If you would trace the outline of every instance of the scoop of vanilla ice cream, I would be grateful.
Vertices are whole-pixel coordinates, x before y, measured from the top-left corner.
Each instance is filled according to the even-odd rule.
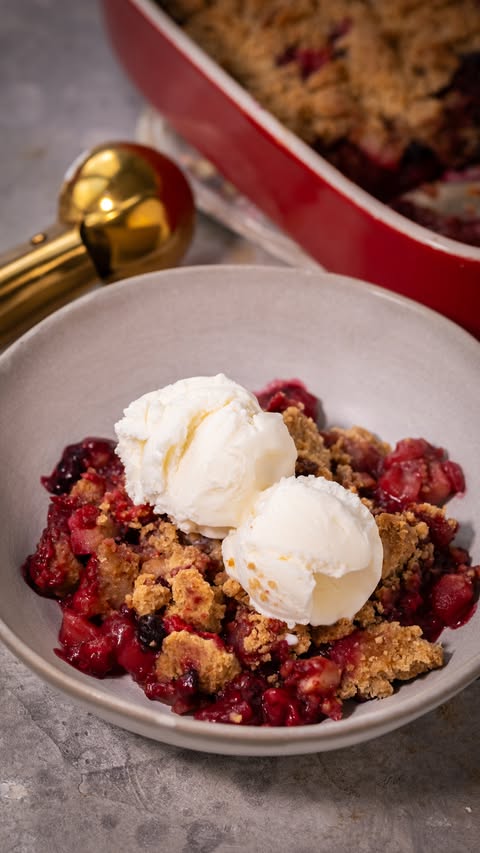
[[[248,593],[253,607],[263,615],[285,621],[291,629],[294,624],[331,625],[341,618],[352,618],[368,599],[381,577],[383,548],[374,517],[357,496],[334,482],[312,476],[284,478],[259,495],[243,523],[225,538],[222,545],[223,557],[227,573],[239,582]]]
[[[255,396],[222,374],[211,377],[196,377],[185,379],[140,397],[125,409],[123,418],[115,426],[118,441],[117,452],[125,467],[127,493],[136,504],[147,503],[153,505],[158,514],[168,514],[177,526],[185,532],[197,531],[207,536],[221,538],[232,528],[239,525],[258,493],[283,477],[293,474],[297,455],[295,446],[281,415],[262,411]]]

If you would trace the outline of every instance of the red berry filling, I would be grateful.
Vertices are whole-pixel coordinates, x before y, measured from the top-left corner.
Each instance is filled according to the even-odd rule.
[[[51,475],[42,477],[41,481],[45,488],[53,494],[67,494],[72,487],[89,468],[93,468],[99,475],[114,478],[120,476],[122,472],[122,465],[115,453],[115,443],[107,439],[95,438],[86,438],[82,442],[70,445],[66,447],[59,462],[55,467]]]
[[[376,498],[379,504],[392,511],[403,509],[414,503],[427,502],[436,505],[441,505],[453,495],[465,491],[465,482],[462,470],[459,465],[447,459],[444,450],[430,444],[423,439],[409,439],[398,442],[394,450],[384,458],[382,472],[378,482]]]
[[[99,544],[102,538],[102,534],[97,525],[97,520],[100,513],[99,509],[95,506],[90,504],[86,504],[75,510],[68,518],[68,525],[70,532],[70,541],[73,553],[76,555],[85,555],[93,553],[95,549]]]
[[[270,687],[267,680],[263,675],[244,672],[232,680],[220,693],[214,702],[203,707],[195,715],[196,719],[242,725],[293,726],[317,723],[328,716],[334,719],[340,719],[342,715],[342,703],[334,694],[340,683],[342,671],[334,662],[324,657],[316,657],[303,660],[287,660],[279,670],[280,681],[279,686]]]
[[[318,399],[308,391],[304,384],[299,379],[293,379],[289,380],[275,380],[268,384],[265,388],[260,391],[255,393],[261,407],[268,412],[282,412],[291,406],[294,406],[301,409],[307,417],[309,417],[316,421],[318,416]]]
[[[198,675],[194,669],[187,669],[185,673],[174,680],[169,682],[158,682],[153,674],[146,682],[144,687],[147,698],[160,701],[171,706],[174,713],[181,715],[194,711],[198,707],[199,701],[199,696]]]
[[[22,568],[26,580],[40,593],[47,596],[61,597],[67,593],[77,584],[81,567],[73,552],[68,525],[69,517],[78,504],[75,500],[67,496],[56,496],[51,501],[47,518],[47,525],[43,532],[35,553],[28,557]]]
[[[155,652],[147,650],[141,645],[136,635],[135,622],[132,616],[126,609],[107,618],[102,625],[96,625],[86,618],[66,609],[63,614],[63,620],[58,637],[63,649],[56,650],[58,655],[81,671],[100,678],[127,672],[140,684],[144,684],[151,673],[155,662]]]
[[[471,579],[465,574],[445,574],[437,581],[431,592],[431,604],[434,614],[443,625],[452,628],[458,627],[465,622],[470,615],[474,605],[475,595],[474,586]]]
[[[212,722],[231,723],[246,725],[259,725],[263,722],[262,697],[267,687],[267,683],[263,676],[244,671],[227,684],[219,693],[215,701],[207,705],[195,714],[196,719]]]

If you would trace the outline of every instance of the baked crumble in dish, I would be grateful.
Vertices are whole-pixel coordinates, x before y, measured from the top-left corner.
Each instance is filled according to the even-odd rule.
[[[279,120],[358,185],[413,220],[444,235],[474,245],[480,245],[480,215],[472,200],[470,170],[480,164],[480,7],[477,0],[434,0],[426,4],[413,0],[275,0],[160,0],[160,6],[217,62]],[[460,213],[442,209],[442,185],[453,180],[465,183],[465,201]],[[424,205],[421,199],[404,198],[405,193],[421,186],[431,198],[438,195],[439,206]]]
[[[47,523],[36,549],[21,567],[26,581],[38,594],[59,600],[63,615],[57,654],[80,671],[99,678],[130,674],[149,699],[167,703],[176,714],[191,714],[198,720],[243,725],[294,726],[341,719],[345,701],[389,697],[399,683],[444,665],[443,649],[436,641],[445,627],[458,628],[474,613],[480,580],[480,566],[472,566],[468,552],[454,543],[459,524],[447,515],[443,504],[466,487],[461,467],[421,437],[403,439],[393,448],[362,427],[321,429],[317,428],[318,401],[299,380],[275,381],[256,395],[264,411],[280,412],[297,449],[296,476],[311,475],[334,481],[359,495],[376,520],[383,547],[382,580],[353,620],[341,619],[331,626],[295,625],[263,616],[251,607],[248,594],[224,569],[220,540],[182,532],[164,515],[155,515],[150,505],[134,505],[126,493],[124,470],[113,441],[92,437],[67,447],[51,475],[42,478],[42,484],[51,494]]]

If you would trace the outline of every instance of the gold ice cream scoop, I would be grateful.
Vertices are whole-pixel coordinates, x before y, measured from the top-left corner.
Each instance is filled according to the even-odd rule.
[[[140,273],[175,266],[181,259],[191,240],[194,222],[194,203],[190,187],[182,173],[172,161],[153,149],[129,142],[117,142],[97,147],[74,162],[65,176],[59,199],[58,222],[32,236],[28,243],[0,256],[0,346],[5,345],[46,315],[81,294],[96,282],[108,283]]]

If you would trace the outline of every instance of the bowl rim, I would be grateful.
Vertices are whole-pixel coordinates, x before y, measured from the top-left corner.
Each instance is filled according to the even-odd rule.
[[[171,42],[187,62],[191,63],[199,73],[205,77],[245,114],[266,131],[275,143],[286,150],[307,167],[318,177],[325,181],[350,203],[369,214],[375,219],[415,242],[423,244],[450,256],[463,258],[480,263],[480,248],[446,237],[411,220],[386,205],[344,175],[285,126],[271,113],[259,104],[250,93],[233,78],[184,32],[154,0],[125,0],[132,6],[165,38]]]
[[[472,654],[445,684],[440,683],[432,696],[428,688],[412,696],[406,697],[399,708],[388,704],[388,699],[375,702],[375,715],[355,719],[354,715],[336,722],[326,720],[316,724],[287,728],[236,726],[220,723],[212,724],[172,714],[158,714],[154,702],[151,708],[137,705],[124,698],[107,694],[95,686],[95,679],[78,672],[62,661],[55,665],[44,658],[18,636],[0,617],[0,638],[13,653],[45,681],[101,715],[112,715],[125,721],[124,728],[130,728],[127,721],[176,733],[180,736],[195,738],[209,744],[213,752],[227,742],[241,749],[263,749],[262,754],[287,744],[302,750],[327,750],[345,747],[389,732],[432,710],[458,693],[480,675],[480,654]],[[435,328],[439,335],[449,332],[449,340],[470,351],[474,357],[480,359],[480,342],[464,329],[434,310],[401,295],[355,278],[312,269],[258,265],[217,265],[190,266],[139,275],[115,284],[115,293],[138,288],[139,283],[158,288],[158,278],[195,278],[198,274],[223,277],[227,271],[242,276],[260,276],[265,272],[280,277],[293,276],[324,281],[327,286],[335,285],[349,290],[353,287],[374,298],[385,299],[421,316]],[[112,298],[111,288],[100,288],[86,294],[47,317],[9,346],[0,356],[0,377],[14,366],[16,357],[35,339],[47,335],[51,327],[60,324],[72,313],[95,305],[99,309]]]

